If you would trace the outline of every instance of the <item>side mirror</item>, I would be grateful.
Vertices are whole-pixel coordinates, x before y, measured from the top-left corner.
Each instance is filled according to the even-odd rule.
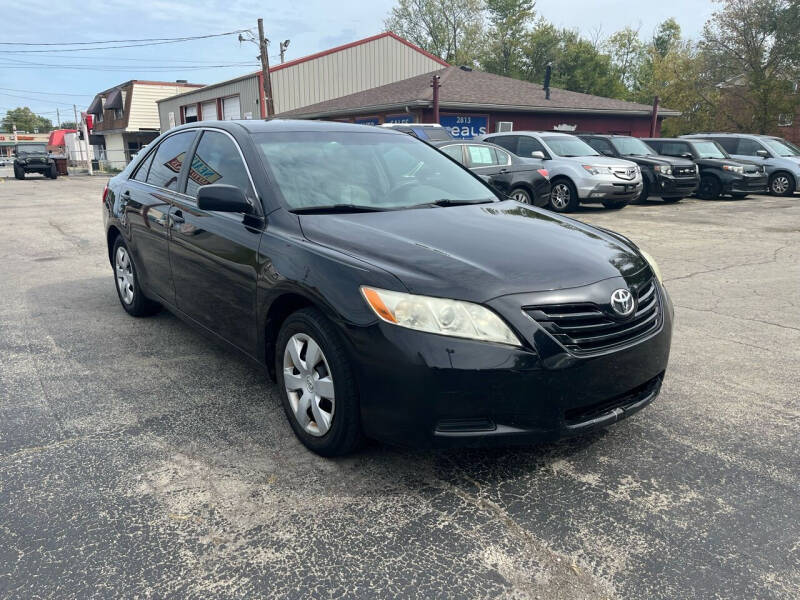
[[[541,150],[531,151],[531,157],[541,159],[546,159],[544,152],[540,151]]]
[[[238,212],[248,214],[253,212],[253,207],[247,200],[243,191],[238,187],[225,184],[211,184],[199,188],[197,198],[198,209],[225,212]]]
[[[693,155],[690,153],[684,153],[680,155],[680,156],[687,159],[692,160],[694,159]]]
[[[769,156],[768,152],[765,150],[757,150],[755,154],[757,154],[755,155],[764,159],[768,158]]]

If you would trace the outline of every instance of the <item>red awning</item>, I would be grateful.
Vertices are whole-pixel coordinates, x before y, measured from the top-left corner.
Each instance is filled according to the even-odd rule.
[[[48,146],[61,146],[65,145],[65,134],[70,133],[74,133],[78,130],[72,129],[59,129],[51,132],[49,137]]]

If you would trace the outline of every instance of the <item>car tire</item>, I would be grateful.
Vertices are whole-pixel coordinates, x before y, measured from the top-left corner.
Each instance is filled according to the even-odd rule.
[[[14,168],[14,175],[16,179],[21,180],[25,179],[25,171],[16,166]]]
[[[277,337],[275,356],[275,371],[284,409],[292,429],[303,444],[311,451],[326,457],[339,456],[353,452],[362,442],[358,393],[348,354],[332,324],[321,312],[314,308],[305,308],[291,314],[283,323]],[[309,364],[309,353],[314,351],[314,365]],[[325,380],[325,392],[319,384]]]
[[[720,197],[722,186],[718,178],[712,175],[706,175],[701,178],[697,193],[700,198],[708,200],[718,199]]]
[[[161,305],[145,296],[140,287],[138,274],[129,249],[123,238],[119,235],[114,242],[112,253],[112,267],[114,274],[115,287],[121,304],[128,314],[135,317],[145,317],[156,313],[161,309]]]
[[[510,198],[524,204],[531,205],[533,204],[532,199],[530,193],[526,190],[522,188],[513,188],[509,194]]]
[[[555,212],[571,212],[576,210],[579,204],[579,200],[576,189],[573,183],[566,179],[558,179],[552,183],[552,187],[550,197],[547,208]]]
[[[630,203],[633,204],[640,204],[645,202],[648,200],[650,193],[649,187],[649,183],[647,179],[643,179],[643,186],[641,194],[637,198]]]
[[[771,175],[769,182],[769,190],[772,195],[777,196],[793,196],[796,184],[794,177],[787,173],[779,172]]]
[[[662,199],[663,203],[667,204],[671,204],[679,202],[684,198],[682,197],[663,197]]]
[[[606,200],[602,202],[602,203],[605,208],[615,210],[621,209],[625,207],[629,204],[629,200]]]
[[[57,179],[58,175],[58,171],[56,165],[51,165],[48,175],[51,179]]]

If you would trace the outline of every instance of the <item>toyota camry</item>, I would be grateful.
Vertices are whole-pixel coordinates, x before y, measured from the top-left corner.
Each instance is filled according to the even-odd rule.
[[[109,259],[122,309],[139,318],[165,308],[207,334],[238,349],[268,370],[276,385],[295,435],[311,450],[328,457],[353,451],[364,437],[413,446],[540,442],[583,433],[620,421],[650,403],[659,393],[669,357],[673,311],[655,261],[626,237],[506,198],[451,158],[412,136],[386,129],[339,123],[273,120],[193,123],[166,131],[107,185],[102,200]]]

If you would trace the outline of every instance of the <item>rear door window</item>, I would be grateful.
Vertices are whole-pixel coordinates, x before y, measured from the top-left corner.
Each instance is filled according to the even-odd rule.
[[[737,150],[739,141],[737,138],[727,137],[715,137],[712,139],[719,144],[730,154],[740,154]]]
[[[486,139],[486,141],[495,144],[504,148],[515,154],[517,153],[517,148],[518,140],[520,136],[510,135],[503,135],[499,136],[495,136]]]
[[[738,148],[735,153],[739,155],[752,156],[757,156],[756,151],[765,150],[764,146],[760,143],[758,141],[746,138],[740,138],[738,141]],[[730,152],[727,147],[725,149]]]
[[[497,160],[495,149],[490,147],[486,146],[466,145],[467,151],[468,163],[470,167],[475,168],[496,166]]]
[[[533,152],[538,151],[542,152],[547,156],[544,146],[535,138],[527,136],[519,136],[518,146],[516,154],[522,157],[531,157]]]
[[[151,152],[142,162],[136,171],[133,178],[138,181],[142,182],[146,182],[149,170],[156,152]]]
[[[250,198],[254,197],[248,174],[238,149],[233,140],[223,133],[216,131],[204,131],[195,151],[190,168],[186,186],[186,194],[195,198],[200,187],[212,184],[223,184],[232,185],[241,189]]]
[[[196,131],[188,131],[171,135],[162,141],[156,151],[145,182],[161,188],[177,191],[180,172],[187,153],[196,135]]]

